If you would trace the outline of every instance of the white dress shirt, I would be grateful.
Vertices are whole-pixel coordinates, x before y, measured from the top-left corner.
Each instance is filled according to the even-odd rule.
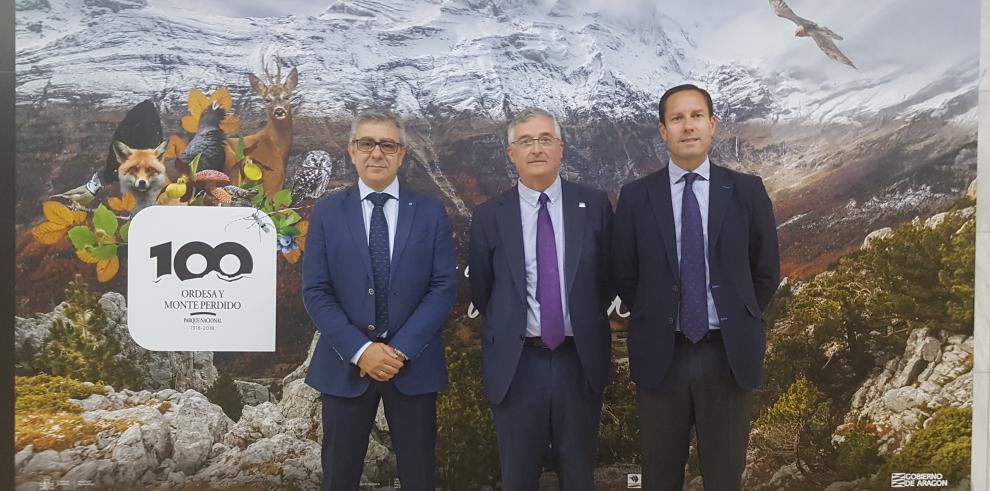
[[[392,199],[387,200],[383,206],[384,215],[387,223],[389,242],[389,253],[391,258],[394,252],[394,241],[396,232],[399,197],[399,180],[396,177],[382,192],[391,195]],[[370,241],[370,223],[374,208],[374,204],[370,200],[366,199],[368,195],[377,192],[367,185],[359,177],[358,182],[358,188],[362,205],[362,211],[366,235],[366,241]],[[357,351],[351,359],[351,362],[356,365],[361,356],[364,352],[373,342],[368,341]],[[379,337],[385,337],[388,331],[383,331]]]
[[[395,177],[392,182],[381,192],[383,192],[392,196],[383,206],[384,213],[388,227],[389,245],[389,253],[391,258],[394,251],[394,240],[396,232],[399,197],[399,181]],[[377,192],[368,186],[359,178],[358,183],[358,187],[362,205],[362,210],[366,235],[366,240],[370,242],[370,225],[372,214],[374,209],[374,205],[370,200],[366,199],[369,194]]]
[[[692,188],[700,209],[705,250],[706,286],[709,325],[710,329],[720,329],[720,324],[710,286],[709,246],[708,241],[708,218],[711,165],[708,157],[694,172],[702,177],[694,181]],[[680,264],[681,254],[681,236],[682,202],[685,183],[683,176],[689,172],[680,167],[670,157],[669,162],[669,177],[677,252],[678,264]]]
[[[541,336],[540,307],[536,297],[538,279],[538,271],[536,254],[538,219],[540,206],[539,201],[541,192],[530,189],[519,180],[518,188],[523,236],[526,279],[527,317],[526,336],[537,337]],[[573,336],[568,306],[565,283],[564,256],[565,252],[564,243],[565,242],[563,216],[562,189],[561,179],[558,175],[555,180],[545,192],[549,198],[547,205],[554,232],[564,324],[565,336]]]

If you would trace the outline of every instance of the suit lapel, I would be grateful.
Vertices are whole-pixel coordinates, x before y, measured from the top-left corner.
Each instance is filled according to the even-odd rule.
[[[656,173],[647,187],[649,200],[662,237],[665,252],[671,272],[679,281],[679,267],[677,259],[676,234],[674,227],[674,222],[669,179],[669,168],[665,167]]]
[[[709,187],[708,235],[708,247],[709,255],[714,250],[725,214],[732,195],[734,182],[729,174],[721,167],[711,164],[711,181]]]
[[[343,204],[346,223],[357,254],[361,259],[364,264],[368,278],[372,279],[372,273],[370,255],[361,204],[360,193],[356,185],[348,190],[349,195],[343,200]]]
[[[400,197],[397,203],[398,207],[396,230],[394,241],[394,250],[391,255],[390,284],[394,278],[395,272],[398,268],[394,267],[398,263],[408,241],[412,225],[415,219],[416,207],[416,200],[413,194],[407,192],[408,197]]]
[[[496,212],[497,227],[500,235],[512,278],[520,298],[524,303],[526,299],[525,258],[518,189],[514,187],[511,191],[504,193],[501,197],[500,205]]]
[[[564,261],[566,293],[569,297],[576,274],[582,251],[584,228],[588,208],[579,206],[580,198],[577,187],[566,181],[562,180],[562,210],[565,240],[564,246]]]

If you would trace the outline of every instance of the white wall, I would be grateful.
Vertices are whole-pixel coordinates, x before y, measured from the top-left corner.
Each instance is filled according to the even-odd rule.
[[[990,14],[990,0],[982,0],[979,97],[980,113],[978,145],[978,197],[976,265],[975,317],[974,404],[972,463],[972,490],[990,490],[990,453],[987,448],[990,443],[990,385],[990,177],[990,100]]]

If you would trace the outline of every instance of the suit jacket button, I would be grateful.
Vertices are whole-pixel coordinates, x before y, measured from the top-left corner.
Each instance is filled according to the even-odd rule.
[[[375,330],[375,326],[373,325],[368,325],[367,329],[370,331],[374,331]]]
[[[674,318],[672,317],[668,317],[667,322],[668,320],[668,324],[673,324],[674,322]]]
[[[519,339],[522,341],[524,341],[525,340],[525,336],[523,335],[519,335]]]
[[[375,294],[375,290],[373,288],[369,288],[368,290],[368,294],[370,295],[374,295]]]

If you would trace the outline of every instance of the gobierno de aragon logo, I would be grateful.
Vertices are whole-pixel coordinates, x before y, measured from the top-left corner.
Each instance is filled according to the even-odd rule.
[[[219,279],[230,282],[236,281],[245,277],[253,271],[254,263],[251,253],[243,245],[233,242],[225,242],[212,246],[204,242],[194,241],[182,245],[172,256],[173,242],[167,242],[156,245],[150,248],[150,258],[156,260],[156,283],[166,276],[174,274],[180,281],[202,278],[212,272],[216,272]],[[189,261],[196,256],[201,257],[205,262],[205,266],[201,271],[195,272],[190,270]],[[230,262],[236,262],[236,269],[231,268]],[[231,261],[224,260],[231,257]]]
[[[940,473],[891,473],[891,488],[909,488],[932,487],[945,487],[949,486],[949,481]]]

